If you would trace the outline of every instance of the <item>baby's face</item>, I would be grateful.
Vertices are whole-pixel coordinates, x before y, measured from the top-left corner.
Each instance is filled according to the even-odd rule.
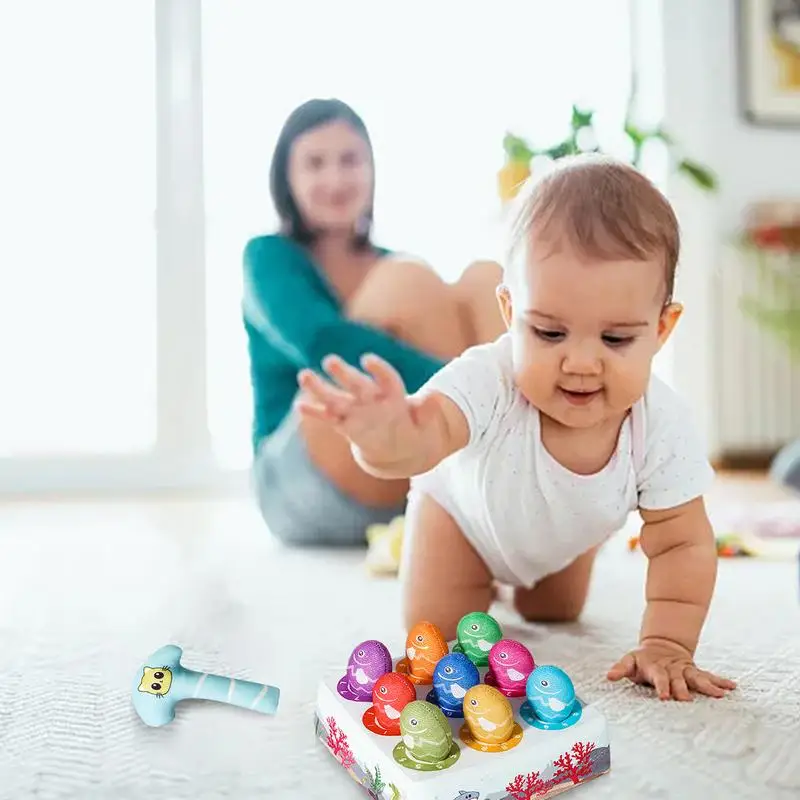
[[[664,266],[660,258],[649,261],[585,262],[570,252],[537,253],[535,246],[529,249],[526,273],[500,300],[512,337],[515,374],[519,389],[540,412],[568,428],[589,428],[620,419],[645,392],[650,378],[652,360],[677,322],[681,307],[664,305]]]

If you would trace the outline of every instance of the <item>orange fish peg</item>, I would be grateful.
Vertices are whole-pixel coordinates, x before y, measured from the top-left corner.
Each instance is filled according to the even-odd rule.
[[[435,667],[441,658],[449,653],[449,649],[447,643],[439,628],[433,623],[426,621],[422,621],[415,624],[409,632],[406,641],[406,656],[398,662],[396,669],[397,673],[406,674],[413,683],[420,685],[432,685]]]

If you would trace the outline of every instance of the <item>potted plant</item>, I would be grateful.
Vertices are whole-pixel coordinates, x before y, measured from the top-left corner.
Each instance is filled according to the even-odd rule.
[[[567,156],[588,152],[599,153],[604,152],[599,145],[594,126],[594,111],[573,105],[568,135],[562,140],[548,147],[534,148],[523,137],[507,131],[503,141],[505,162],[498,174],[498,193],[502,202],[508,202],[515,196],[526,179],[531,175],[533,159],[540,157],[555,160]],[[645,128],[634,122],[636,83],[634,79],[623,124],[624,135],[630,140],[631,164],[639,169],[645,146],[651,142],[660,142],[667,148],[673,170],[685,176],[699,188],[705,191],[716,191],[718,184],[717,177],[709,168],[687,157],[671,136],[661,127]]]

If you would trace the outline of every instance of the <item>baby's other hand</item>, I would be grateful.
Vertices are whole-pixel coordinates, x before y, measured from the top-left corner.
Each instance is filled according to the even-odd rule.
[[[694,663],[691,653],[680,645],[661,640],[656,642],[646,641],[637,649],[627,654],[610,669],[607,676],[613,682],[627,677],[634,683],[654,686],[661,700],[673,698],[680,701],[692,701],[690,690],[716,698],[724,697],[727,691],[737,688],[735,682],[699,669]]]

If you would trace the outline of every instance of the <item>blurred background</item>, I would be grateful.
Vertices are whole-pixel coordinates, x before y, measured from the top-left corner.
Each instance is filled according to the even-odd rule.
[[[735,243],[752,204],[778,200],[784,220],[797,222],[791,204],[800,194],[800,106],[796,89],[770,90],[762,66],[773,56],[764,23],[770,2],[608,0],[604,2],[507,1],[473,10],[454,3],[408,2],[399,10],[359,0],[280,4],[249,0],[172,3],[79,1],[15,4],[0,11],[0,55],[3,108],[0,196],[5,222],[0,240],[0,344],[3,368],[0,395],[0,495],[69,491],[108,492],[247,485],[251,407],[240,307],[242,246],[250,236],[272,230],[276,221],[268,198],[267,166],[279,128],[290,110],[309,97],[339,96],[362,113],[372,134],[377,160],[376,238],[424,257],[444,276],[453,277],[475,257],[502,257],[498,173],[507,161],[503,140],[508,132],[543,150],[571,136],[572,105],[593,112],[594,135],[608,152],[633,155],[626,119],[643,131],[666,131],[676,142],[671,150],[660,137],[645,140],[639,164],[676,202],[686,238],[677,291],[687,313],[658,370],[692,402],[715,458],[722,463],[761,466],[800,430],[800,384],[785,341],[742,311],[742,296],[760,291],[758,258]],[[676,164],[684,158],[713,174],[717,186],[711,192]],[[736,6],[751,14],[755,25],[743,36]]]

